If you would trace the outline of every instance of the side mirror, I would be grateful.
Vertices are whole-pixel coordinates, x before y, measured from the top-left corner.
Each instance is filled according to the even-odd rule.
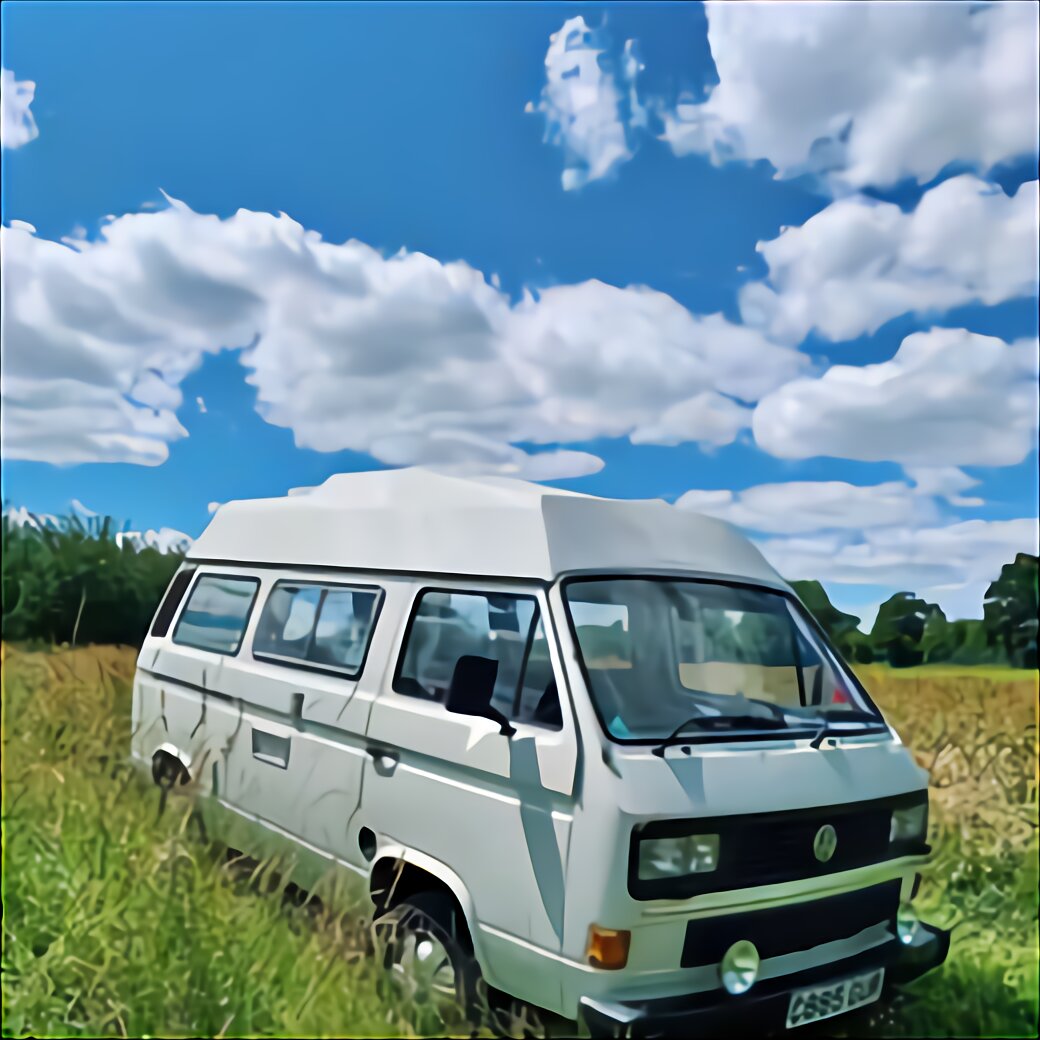
[[[457,660],[450,684],[445,695],[445,709],[453,713],[487,718],[498,723],[502,734],[510,737],[515,733],[506,716],[491,705],[499,664],[498,660],[472,655],[463,655]]]

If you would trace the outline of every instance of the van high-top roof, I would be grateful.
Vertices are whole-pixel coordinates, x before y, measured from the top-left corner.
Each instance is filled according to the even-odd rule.
[[[551,580],[570,571],[666,570],[709,573],[787,586],[744,535],[725,522],[674,507],[661,500],[615,500],[574,493],[506,477],[462,477],[416,468],[334,475],[318,487],[297,489],[285,497],[234,501],[223,504],[187,554],[190,559],[280,565]]]

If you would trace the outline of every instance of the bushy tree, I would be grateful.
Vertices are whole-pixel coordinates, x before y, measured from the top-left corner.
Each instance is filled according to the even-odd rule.
[[[968,665],[1004,663],[1001,652],[988,639],[984,623],[982,619],[961,619],[949,622],[950,641],[954,647],[948,660],[952,664],[963,664]]]
[[[878,658],[885,659],[894,667],[907,667],[923,663],[925,654],[922,642],[926,628],[931,623],[935,632],[940,626],[935,616],[941,616],[943,625],[946,621],[945,616],[937,604],[928,603],[910,592],[898,592],[881,604],[870,635],[875,654]]]
[[[859,663],[869,663],[874,659],[869,636],[859,629],[860,618],[841,611],[833,605],[821,583],[814,580],[805,580],[791,583],[798,596],[813,615],[842,655],[849,661]]]
[[[1013,562],[1004,565],[998,578],[989,585],[984,602],[984,625],[988,641],[1000,648],[1008,664],[1016,667],[1037,668],[1038,604],[1038,556],[1019,552]]]
[[[112,520],[99,518],[86,522],[77,517],[66,518],[53,525],[17,524],[6,515],[0,520],[3,557],[2,574],[3,637],[15,641],[46,641],[50,643],[120,643],[138,645],[166,587],[183,557],[176,553],[164,553],[149,547],[138,550],[127,541],[117,544]]]
[[[920,648],[924,663],[929,664],[949,661],[957,648],[957,631],[947,619],[942,611],[938,609],[927,615],[920,641]]]

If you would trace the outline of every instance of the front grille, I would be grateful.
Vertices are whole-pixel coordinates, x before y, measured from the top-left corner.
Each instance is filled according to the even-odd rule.
[[[827,813],[818,816],[815,812],[801,819],[775,818],[761,822],[757,827],[736,828],[727,834],[729,858],[727,882],[736,887],[811,876],[857,867],[874,862],[883,857],[887,851],[891,818],[891,807],[882,806],[874,809],[843,814]],[[835,828],[837,839],[835,851],[829,862],[818,861],[812,848],[816,834],[826,822]],[[720,862],[720,870],[725,870],[727,864]]]
[[[629,892],[639,900],[687,898],[699,894],[812,878],[877,863],[891,857],[924,849],[893,849],[888,842],[893,809],[917,803],[928,795],[921,792],[894,798],[774,813],[652,822],[633,831],[629,867]],[[638,840],[683,834],[718,834],[720,838],[718,864],[714,871],[677,877],[647,880],[638,877]],[[837,839],[832,857],[824,862],[816,858],[813,846],[818,831],[826,824],[833,826]]]
[[[897,879],[860,890],[798,904],[690,921],[687,927],[681,962],[682,968],[718,963],[728,948],[736,941],[743,939],[753,942],[762,959],[809,949],[827,942],[849,938],[874,925],[893,920],[898,908],[901,882]]]

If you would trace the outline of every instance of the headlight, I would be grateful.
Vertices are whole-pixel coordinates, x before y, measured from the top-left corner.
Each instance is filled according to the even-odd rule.
[[[644,839],[639,842],[639,858],[638,875],[640,879],[648,880],[715,871],[718,864],[719,848],[719,836],[715,834]]]
[[[910,903],[900,903],[897,915],[897,934],[900,942],[906,945],[912,944],[919,928],[919,921],[916,912]]]
[[[720,966],[720,976],[724,987],[731,995],[738,995],[747,992],[754,984],[758,976],[760,965],[760,958],[756,947],[749,940],[739,940],[730,947],[723,957]]]
[[[928,816],[928,802],[924,802],[908,807],[895,809],[892,814],[890,829],[890,844],[917,844],[923,842],[926,836]]]

